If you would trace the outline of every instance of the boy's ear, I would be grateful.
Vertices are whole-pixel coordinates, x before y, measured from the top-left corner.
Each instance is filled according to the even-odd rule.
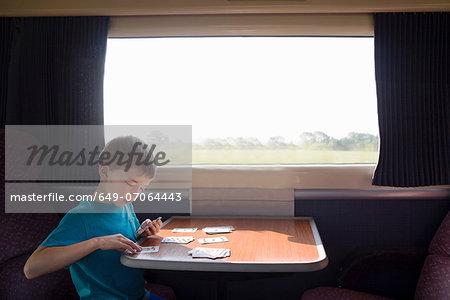
[[[101,179],[107,179],[109,175],[109,171],[110,171],[108,166],[105,166],[99,165],[99,172]]]

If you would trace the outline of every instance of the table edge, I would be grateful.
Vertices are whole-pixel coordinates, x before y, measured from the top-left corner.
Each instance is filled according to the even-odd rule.
[[[228,272],[305,272],[318,271],[324,269],[328,264],[328,258],[326,257],[322,260],[318,260],[309,262],[297,263],[283,263],[277,262],[272,264],[270,263],[235,262],[221,261],[214,261],[208,262],[202,261],[198,263],[174,261],[152,260],[148,260],[132,259],[122,254],[120,261],[123,265],[134,268],[151,269],[159,270],[194,271]],[[152,262],[151,267],[149,267],[149,262]]]

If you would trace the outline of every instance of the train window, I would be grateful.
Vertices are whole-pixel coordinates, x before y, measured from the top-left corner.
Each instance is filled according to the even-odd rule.
[[[372,37],[187,37],[173,38],[109,38],[108,43],[105,76],[105,125],[165,125],[192,124],[193,136],[193,164],[333,164],[376,163],[378,155],[378,130]]]

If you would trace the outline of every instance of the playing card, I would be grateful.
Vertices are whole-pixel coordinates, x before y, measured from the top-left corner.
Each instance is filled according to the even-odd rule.
[[[210,234],[225,233],[229,233],[236,229],[232,226],[218,226],[216,227],[206,227],[202,229],[205,233]]]
[[[210,248],[198,247],[187,252],[192,255],[193,258],[209,258],[213,259],[218,258],[223,258],[231,255],[231,251],[229,249],[215,248]]]
[[[220,258],[225,257],[230,255],[230,251],[229,249],[215,248],[207,248],[199,247],[190,251],[190,253],[194,258],[198,258],[202,257],[207,258]]]
[[[136,235],[138,236],[142,234],[149,226],[152,221],[149,219],[145,219],[147,220],[144,220],[138,229],[137,228]],[[161,217],[156,218],[158,219],[154,219],[157,220],[163,218]]]
[[[195,240],[193,236],[184,236],[182,237],[167,237],[163,238],[161,242],[164,243],[181,243],[185,244],[190,243],[190,242]]]
[[[198,228],[175,228],[171,231],[175,233],[178,232],[196,232]]]
[[[138,254],[143,253],[151,253],[158,252],[159,250],[159,246],[152,246],[148,247],[142,247],[142,250],[137,252]],[[123,252],[128,255],[133,254],[132,252],[127,249]]]
[[[220,236],[222,237],[207,238],[203,238],[197,240],[202,244],[215,243],[229,242],[228,241],[228,240],[225,236]]]
[[[150,219],[146,219],[146,221],[145,219],[137,230],[136,233],[137,237],[138,236],[142,234],[148,227],[151,221]]]
[[[148,247],[142,247],[142,250],[138,253],[149,253],[158,252],[159,250],[159,246],[152,246]]]

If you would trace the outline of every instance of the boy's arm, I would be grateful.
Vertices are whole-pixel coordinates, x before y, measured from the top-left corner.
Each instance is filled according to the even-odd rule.
[[[42,246],[38,247],[28,259],[24,267],[25,276],[30,279],[49,273],[59,270],[73,263],[86,256],[97,249],[97,243],[95,239],[91,239],[82,242],[67,246],[55,247]]]
[[[81,242],[66,246],[55,247],[43,246],[38,247],[28,259],[24,267],[24,271],[26,278],[30,279],[59,270],[74,263],[98,249],[107,250],[113,250],[113,249],[123,252],[126,248],[133,253],[142,249],[139,245],[128,239],[121,234],[112,235],[92,238]]]

